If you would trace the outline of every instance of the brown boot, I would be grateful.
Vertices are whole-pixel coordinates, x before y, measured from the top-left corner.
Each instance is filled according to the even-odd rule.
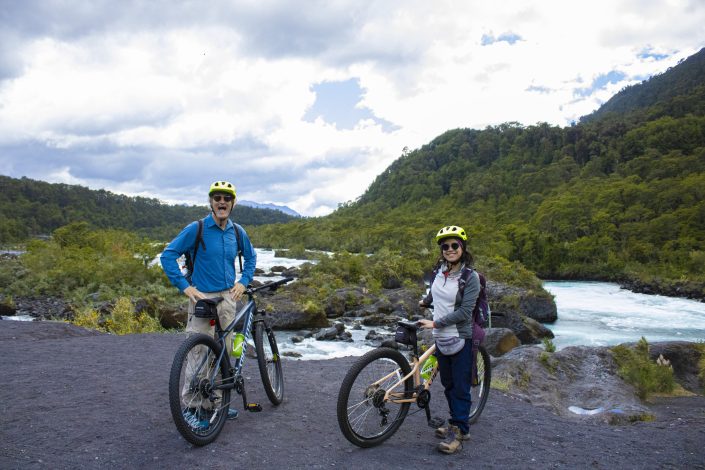
[[[449,430],[452,425],[440,427],[435,430],[435,436],[441,439],[445,439],[448,435]],[[458,433],[456,435],[460,441],[465,441],[470,439],[469,433],[464,435],[457,427],[455,428],[458,429]]]
[[[457,426],[449,425],[447,432],[446,437],[443,441],[438,444],[438,450],[443,453],[448,454],[453,454],[462,449],[462,445],[461,436],[463,436]]]

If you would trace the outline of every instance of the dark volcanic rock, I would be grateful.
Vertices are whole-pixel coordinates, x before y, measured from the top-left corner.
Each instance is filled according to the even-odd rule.
[[[620,417],[638,420],[649,413],[648,408],[636,397],[633,387],[622,380],[617,374],[617,365],[608,347],[569,347],[554,353],[548,353],[538,346],[522,346],[493,361],[493,382],[500,381],[508,386],[510,392],[533,404],[550,410],[562,416],[578,416],[570,409],[590,411],[594,419],[612,422]]]

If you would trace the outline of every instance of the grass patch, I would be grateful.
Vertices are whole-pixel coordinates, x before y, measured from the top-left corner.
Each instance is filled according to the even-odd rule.
[[[491,381],[491,388],[497,390],[504,392],[509,392],[510,388],[510,382],[507,378],[493,377]]]
[[[557,366],[557,362],[548,351],[542,351],[538,358],[543,367],[549,372],[554,376],[556,371]]]
[[[624,345],[620,345],[612,348],[613,355],[619,367],[618,374],[627,382],[634,386],[638,397],[644,400],[654,393],[672,393],[675,387],[672,367],[657,364],[649,359],[649,346],[647,341],[643,336],[634,348],[630,348]]]

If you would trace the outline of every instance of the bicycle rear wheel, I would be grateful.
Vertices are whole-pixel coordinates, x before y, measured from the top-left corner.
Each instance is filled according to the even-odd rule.
[[[284,383],[281,360],[273,330],[265,325],[264,321],[257,321],[255,325],[255,334],[254,338],[258,364],[261,378],[266,393],[270,401],[274,405],[278,405],[283,401],[284,387]]]
[[[169,384],[169,397],[171,413],[177,429],[186,440],[194,445],[201,446],[208,444],[215,440],[226,422],[230,400],[230,389],[216,389],[230,379],[230,369],[226,356],[219,362],[221,347],[212,337],[201,334],[193,334],[181,345],[176,354],[171,369]]]
[[[401,353],[390,348],[377,348],[363,355],[350,369],[342,382],[338,397],[337,408],[338,423],[343,434],[351,443],[364,448],[376,446],[393,435],[406,417],[410,404],[406,403],[399,404],[384,399],[385,392],[395,383],[411,371],[409,363]],[[395,392],[405,392],[404,396],[411,397],[413,393],[413,380],[410,376],[401,386],[396,388]]]
[[[469,418],[469,423],[475,423],[478,419],[484,408],[487,401],[490,389],[491,377],[491,366],[489,352],[482,346],[480,346],[476,358],[477,381],[471,385],[471,406]]]

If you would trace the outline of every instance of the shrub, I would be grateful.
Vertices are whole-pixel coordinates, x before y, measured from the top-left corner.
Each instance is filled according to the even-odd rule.
[[[546,352],[551,353],[555,352],[556,348],[553,342],[550,338],[543,338],[542,341],[543,344]]]
[[[637,344],[635,348],[630,348],[624,345],[620,345],[612,348],[613,355],[619,367],[618,374],[627,382],[634,386],[637,394],[641,399],[645,399],[651,394],[655,392],[669,393],[673,391],[675,384],[672,367],[658,365],[649,359],[649,346],[646,339],[642,337]]]
[[[72,323],[78,326],[120,335],[141,333],[158,332],[164,331],[158,320],[145,312],[136,313],[130,299],[126,297],[120,297],[117,301],[110,315],[105,319],[100,318],[100,313],[89,307],[85,307],[79,310],[73,318]]]
[[[85,328],[96,330],[105,331],[104,327],[100,323],[100,313],[89,307],[85,307],[76,312],[71,322],[73,324]]]

